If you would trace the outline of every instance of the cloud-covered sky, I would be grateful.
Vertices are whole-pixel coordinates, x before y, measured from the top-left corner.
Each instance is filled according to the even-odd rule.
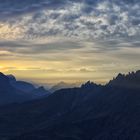
[[[120,1],[116,0],[44,0],[0,0],[0,70],[7,73],[12,73],[20,78],[29,79],[40,82],[55,82],[64,81],[71,82],[91,80],[103,83],[107,81],[119,72],[128,72],[128,71],[140,69],[139,59],[140,60],[140,0],[124,0]]]

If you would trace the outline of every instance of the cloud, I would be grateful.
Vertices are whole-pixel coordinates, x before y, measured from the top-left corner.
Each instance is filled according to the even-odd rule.
[[[12,16],[16,16],[19,15],[33,12],[39,9],[46,8],[55,8],[59,7],[63,2],[63,4],[65,3],[61,0],[58,0],[57,2],[54,0],[41,0],[38,2],[35,0],[28,0],[20,1],[20,2],[19,4],[19,0],[12,0],[14,1],[8,0],[1,0],[0,3],[1,3],[0,7],[1,17],[5,18],[4,17],[5,15],[9,17],[8,18],[12,15]]]
[[[38,42],[34,41],[34,43],[31,41],[27,41],[23,40],[17,41],[17,40],[15,41],[0,41],[0,50],[2,50],[2,52],[7,51],[14,53],[28,55],[45,54],[54,53],[58,53],[58,54],[63,52],[72,50],[76,50],[84,48],[84,46],[79,42],[70,41],[64,40],[66,41],[62,40],[60,41],[58,40],[51,42],[42,41],[44,42]]]
[[[140,51],[140,40],[139,42],[140,34],[140,0],[124,0],[120,1],[116,0],[54,0],[23,0],[19,2],[19,0],[0,0],[0,62],[8,69],[9,65],[15,66],[15,75],[18,70],[18,75],[22,74],[25,76],[35,75],[39,72],[43,78],[49,73],[52,73],[51,77],[55,78],[61,76],[65,78],[68,76],[68,78],[90,78],[111,77],[115,72],[126,71],[139,67]],[[45,68],[45,74],[43,72]],[[60,75],[63,73],[64,71],[64,75]],[[31,68],[33,66],[36,68]]]
[[[119,1],[115,0],[111,1],[112,0],[100,0],[102,1],[97,0],[93,1],[89,0],[79,0],[81,1],[68,0],[64,1],[60,0],[56,2],[55,0],[49,1],[51,0],[40,0],[38,3],[34,0],[26,0],[19,3],[18,0],[10,1],[12,0],[8,0],[1,3],[0,9],[3,15],[10,12],[12,18],[19,10],[25,16],[20,16],[16,17],[16,20],[8,17],[7,19],[1,17],[1,20],[12,28],[15,27],[19,28],[19,27],[23,29],[22,33],[23,37],[27,39],[40,38],[51,36],[58,36],[74,38],[86,40],[97,40],[101,38],[106,40],[112,38],[119,38],[136,37],[140,36],[140,12],[139,14],[140,6],[140,2],[137,0],[128,1],[130,0]],[[33,12],[29,12],[35,9]]]

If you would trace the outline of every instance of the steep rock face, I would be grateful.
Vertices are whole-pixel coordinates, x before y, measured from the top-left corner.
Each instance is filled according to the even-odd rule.
[[[4,88],[10,85],[10,83],[8,77],[6,76],[2,73],[0,73],[0,88],[4,87],[2,88]]]
[[[15,88],[22,91],[27,93],[30,92],[36,88],[30,83],[23,81],[15,81],[17,82],[12,82],[11,85]]]
[[[23,81],[17,81],[15,77],[12,75],[7,75],[7,76],[2,73],[0,73],[0,105],[5,105],[11,103],[18,103],[31,100],[39,98],[47,97],[50,93],[42,87],[36,88],[30,83]]]
[[[17,81],[15,77],[12,75],[7,75],[7,76],[9,79],[10,83],[12,86],[13,87],[16,89],[21,91],[25,93],[24,94],[28,96],[30,100],[31,98],[31,100],[34,99],[35,99],[49,96],[50,94],[51,93],[42,86],[38,87],[36,87],[32,84],[28,82],[24,81]]]
[[[137,72],[133,72],[126,75],[122,74],[118,74],[118,76],[109,82],[108,85],[112,86],[116,86],[130,88],[136,88],[134,89],[140,88],[140,71],[135,71]]]
[[[7,76],[9,79],[11,85],[15,88],[19,90],[27,93],[30,92],[35,89],[35,86],[32,84],[28,82],[22,81],[17,81],[15,77],[12,75],[7,75]]]
[[[13,83],[11,82],[16,82],[16,80],[15,76],[10,74],[11,75],[6,75],[9,79],[10,82]]]
[[[26,100],[27,98],[22,91],[18,90],[17,90],[13,87],[12,86],[10,83],[9,78],[5,75],[1,73],[0,74],[0,105],[6,104],[14,102],[18,102]]]

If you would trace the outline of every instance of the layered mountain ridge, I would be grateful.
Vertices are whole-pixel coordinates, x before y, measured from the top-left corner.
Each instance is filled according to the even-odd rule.
[[[15,77],[12,75],[7,75],[7,76],[2,73],[0,73],[0,105],[3,105],[11,103],[17,103],[26,101],[39,98],[50,94],[50,92],[44,89],[42,90],[40,90],[40,86],[39,88],[37,88],[30,83],[23,81],[17,81]],[[40,91],[39,91],[37,95],[37,92],[39,89]]]
[[[65,89],[61,89],[55,92],[49,96],[45,98],[24,103],[9,105],[11,106],[0,107],[1,116],[0,117],[0,138],[10,140],[62,140],[103,140],[139,140],[140,136],[140,108],[140,88],[134,88],[134,86],[125,86],[128,85],[138,85],[135,87],[139,87],[140,83],[139,78],[139,71],[136,72],[127,74],[127,75],[119,75],[107,84],[105,86],[99,85],[89,81],[80,87],[71,88]],[[128,80],[125,85],[123,81],[127,81]]]

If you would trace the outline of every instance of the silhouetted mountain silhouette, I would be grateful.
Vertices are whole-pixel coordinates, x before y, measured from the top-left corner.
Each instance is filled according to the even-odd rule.
[[[35,86],[33,84],[23,81],[16,81],[16,78],[14,76],[8,75],[7,77],[9,78],[11,85],[15,88],[24,92],[28,92],[26,93],[30,92],[35,89]]]
[[[55,92],[46,98],[20,104],[14,104],[9,106],[1,107],[0,110],[1,113],[0,118],[0,139],[4,138],[8,140],[139,140],[140,138],[140,88],[134,88],[134,86],[129,87],[124,84],[117,84],[121,81],[128,79],[130,85],[140,85],[139,76],[139,70],[135,73],[129,73],[128,75],[124,75],[120,74],[106,85],[104,86],[98,85],[93,83],[89,81],[78,88],[61,89]]]
[[[17,81],[16,80],[15,76],[14,76],[10,74],[11,75],[5,75],[10,79],[8,80],[12,83]]]
[[[41,90],[39,93],[38,90],[38,88],[36,88],[31,84],[27,82],[21,81],[16,81],[16,78],[12,75],[7,75],[7,76],[2,73],[0,73],[0,105],[2,105],[10,103],[17,103],[25,101],[30,100],[37,98],[42,98],[40,97],[47,96],[47,95],[51,93],[44,89],[41,93]],[[38,94],[38,95],[37,97],[37,92]],[[46,92],[46,95],[45,94]]]
[[[97,87],[100,86],[95,83],[88,81],[86,83],[81,85],[81,88],[84,89],[92,89]]]
[[[118,74],[118,76],[109,82],[108,85],[115,86],[123,87],[130,88],[136,88],[134,89],[139,88],[140,88],[140,70],[138,71],[134,72],[136,73],[133,72],[126,75],[122,74]]]
[[[72,84],[63,82],[59,82],[59,83],[51,87],[50,91],[53,92],[54,92],[61,89],[69,88],[73,88],[77,86],[78,85],[74,83]]]
[[[51,93],[48,91],[42,86],[37,88],[36,88],[31,91],[32,97],[32,99],[37,99],[41,97],[46,97],[50,95]]]
[[[0,105],[4,104],[11,103],[14,101],[15,102],[23,101],[28,99],[25,94],[21,91],[17,90],[16,89],[11,86],[13,85],[11,85],[8,77],[2,73],[0,73]]]

